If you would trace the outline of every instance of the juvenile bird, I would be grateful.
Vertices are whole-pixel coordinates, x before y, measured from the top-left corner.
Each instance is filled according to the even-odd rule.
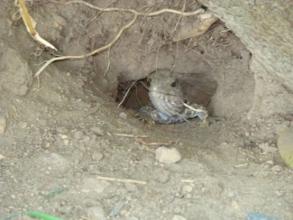
[[[165,124],[180,123],[192,118],[198,117],[203,120],[205,120],[207,116],[207,111],[201,106],[194,104],[192,106],[187,104],[187,100],[185,100],[180,83],[176,78],[171,72],[170,70],[164,69],[160,69],[152,73],[150,77],[151,81],[149,89],[149,96],[152,103],[155,109],[151,111],[150,115],[154,121]]]

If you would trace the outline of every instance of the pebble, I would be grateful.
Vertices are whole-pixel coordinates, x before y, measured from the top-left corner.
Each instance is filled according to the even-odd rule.
[[[277,144],[278,144],[279,151],[281,156],[284,161],[289,167],[293,168],[293,127],[289,128],[287,128],[283,130],[278,132],[278,136],[279,136]]]
[[[159,148],[155,150],[157,151],[155,152],[156,158],[157,160],[162,163],[169,164],[175,163],[181,160],[181,155],[177,149],[176,148],[172,148],[160,147]]]
[[[281,166],[280,165],[276,165],[271,168],[273,170],[271,171],[275,173],[275,174],[279,173],[283,170]]]
[[[107,219],[106,216],[105,212],[103,208],[99,206],[94,206],[96,207],[91,207],[87,209],[87,215],[89,220],[105,220]]]
[[[127,114],[125,112],[121,112],[119,115],[119,117],[126,120],[127,118]]]
[[[4,116],[0,115],[0,135],[5,133],[7,124],[6,119]]]
[[[184,185],[182,188],[182,192],[183,194],[190,193],[194,190],[193,189],[192,185]]]
[[[98,136],[103,136],[105,133],[103,129],[99,127],[92,127],[90,130],[95,134]]]
[[[79,140],[80,139],[84,136],[83,132],[81,131],[77,131],[73,133],[75,134],[73,135],[75,139]]]
[[[172,219],[173,220],[186,220],[186,218],[180,215],[174,215]]]
[[[92,155],[92,159],[96,161],[101,161],[103,159],[104,155],[102,153],[98,152],[94,152]]]
[[[6,157],[0,154],[0,160],[4,159]]]
[[[262,143],[258,146],[263,152],[263,154],[275,153],[277,150],[275,147],[270,146],[270,144],[268,143]]]

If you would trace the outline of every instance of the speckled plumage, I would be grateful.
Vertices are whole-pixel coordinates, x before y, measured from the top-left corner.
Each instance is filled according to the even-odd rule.
[[[182,92],[182,88],[176,77],[168,70],[163,69],[153,72],[150,77],[151,81],[149,91],[149,97],[155,109],[151,111],[150,115],[154,121],[165,124],[178,123],[186,121],[189,119],[197,117],[202,118],[200,119],[206,118],[207,114],[205,110],[199,112],[186,107],[184,104],[186,100]],[[197,104],[196,107],[200,107]],[[201,110],[203,108],[200,106]]]

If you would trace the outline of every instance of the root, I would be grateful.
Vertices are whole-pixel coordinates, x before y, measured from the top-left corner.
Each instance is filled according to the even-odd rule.
[[[112,40],[111,42],[107,44],[88,53],[81,55],[72,55],[56,57],[46,61],[44,65],[34,74],[34,77],[39,77],[42,72],[51,64],[57,61],[83,59],[100,53],[106,50],[111,48],[119,39],[123,33],[125,31],[131,27],[135,22],[139,16],[151,17],[160,15],[166,13],[170,13],[180,15],[184,17],[185,16],[194,16],[204,12],[204,10],[203,9],[199,9],[195,11],[189,12],[184,12],[172,9],[167,8],[152,12],[148,13],[143,12],[139,12],[133,9],[117,8],[101,8],[84,1],[71,1],[66,3],[67,4],[82,4],[93,9],[103,12],[125,12],[133,14],[133,16],[132,20],[121,28],[117,34]]]

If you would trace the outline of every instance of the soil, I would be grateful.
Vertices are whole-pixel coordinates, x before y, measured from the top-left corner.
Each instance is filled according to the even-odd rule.
[[[166,14],[155,17],[141,17],[109,51],[87,59],[54,63],[42,73],[38,81],[33,75],[44,61],[53,55],[51,51],[44,50],[28,35],[22,22],[13,16],[17,10],[11,1],[5,0],[0,2],[0,197],[0,219],[28,219],[21,214],[29,210],[38,210],[65,219],[70,219],[177,220],[211,220],[244,219],[251,213],[257,212],[282,220],[293,220],[293,172],[282,163],[276,145],[277,131],[292,124],[292,120],[277,114],[267,119],[259,117],[256,123],[247,120],[247,115],[253,104],[255,87],[254,76],[249,67],[251,54],[234,34],[219,20],[203,35],[195,39],[172,42],[172,35],[191,20],[172,14]],[[108,43],[130,18],[126,13],[101,13],[78,4],[63,5],[63,1],[34,1],[27,2],[32,15],[38,24],[37,28],[43,37],[58,47],[58,54],[81,54]],[[197,121],[173,125],[161,125],[145,122],[136,117],[137,104],[128,100],[127,108],[117,106],[125,89],[120,87],[136,80],[143,81],[157,68],[168,68],[178,73],[178,77],[188,82],[185,89],[192,99],[202,101],[208,108],[210,113],[209,126],[203,126]],[[139,11],[153,11],[167,7],[181,10],[185,1],[127,1],[95,1],[90,2],[101,7],[134,8]],[[159,146],[175,147],[183,157],[178,163],[164,164],[156,160],[155,152]],[[198,4],[186,1],[186,11],[198,9]],[[175,28],[178,22],[180,28]]]

